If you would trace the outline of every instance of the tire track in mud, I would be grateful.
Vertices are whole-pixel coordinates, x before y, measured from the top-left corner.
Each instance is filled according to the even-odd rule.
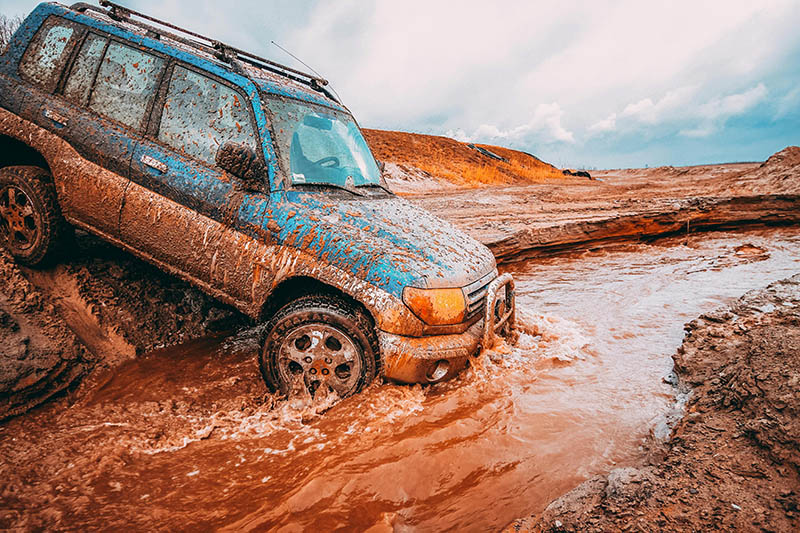
[[[115,366],[136,356],[136,348],[125,340],[115,326],[105,327],[100,324],[100,320],[93,307],[80,294],[77,278],[69,273],[62,265],[48,270],[22,269],[25,275],[55,306],[59,314],[79,339],[104,365]]]

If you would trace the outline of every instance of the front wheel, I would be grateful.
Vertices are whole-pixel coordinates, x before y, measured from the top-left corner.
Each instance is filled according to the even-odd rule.
[[[355,394],[371,383],[376,376],[377,339],[372,324],[364,313],[340,298],[326,295],[310,295],[298,299],[282,307],[267,325],[259,359],[261,372],[269,388],[282,394],[294,393],[305,388],[313,396],[320,392],[332,391],[342,398]]]

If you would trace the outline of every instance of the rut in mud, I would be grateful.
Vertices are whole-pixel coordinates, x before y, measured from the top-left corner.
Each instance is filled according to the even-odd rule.
[[[517,517],[543,509],[549,501],[590,476],[636,460],[652,436],[664,437],[677,400],[671,383],[671,356],[681,341],[683,323],[773,279],[787,276],[800,268],[800,231],[789,228],[668,240],[510,265],[518,285],[523,327],[519,345],[490,352],[454,381],[426,388],[384,384],[331,406],[330,400],[275,402],[266,392],[253,359],[258,331],[248,330],[151,352],[90,380],[73,403],[67,398],[5,423],[0,432],[0,449],[6,460],[0,468],[1,526],[29,528],[81,523],[86,527],[186,528],[191,527],[326,529],[393,524],[399,530],[498,529]],[[138,287],[117,283],[106,316],[121,313]],[[184,285],[158,282],[154,290],[175,289],[177,301]],[[138,328],[161,327],[154,321],[137,323]]]

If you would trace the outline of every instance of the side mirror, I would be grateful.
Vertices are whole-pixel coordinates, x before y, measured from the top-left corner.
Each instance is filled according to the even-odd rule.
[[[377,161],[379,169],[381,173],[384,173],[386,164],[385,163],[384,161],[379,160]]]
[[[224,143],[218,150],[215,159],[217,166],[241,179],[246,189],[255,191],[262,190],[265,182],[266,168],[264,164],[251,147],[245,145],[228,141]]]

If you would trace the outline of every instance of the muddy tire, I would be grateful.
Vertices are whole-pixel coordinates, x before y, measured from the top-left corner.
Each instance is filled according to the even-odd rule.
[[[333,390],[342,398],[356,394],[373,381],[376,374],[378,350],[377,338],[372,323],[364,313],[340,298],[327,295],[309,295],[297,299],[282,307],[267,324],[259,358],[261,372],[270,390],[282,394],[304,394],[303,387],[313,395],[323,389]]]
[[[45,263],[53,258],[71,234],[72,229],[64,219],[59,208],[51,175],[44,169],[32,166],[13,166],[0,169],[0,242],[8,250],[18,263],[31,266]]]

